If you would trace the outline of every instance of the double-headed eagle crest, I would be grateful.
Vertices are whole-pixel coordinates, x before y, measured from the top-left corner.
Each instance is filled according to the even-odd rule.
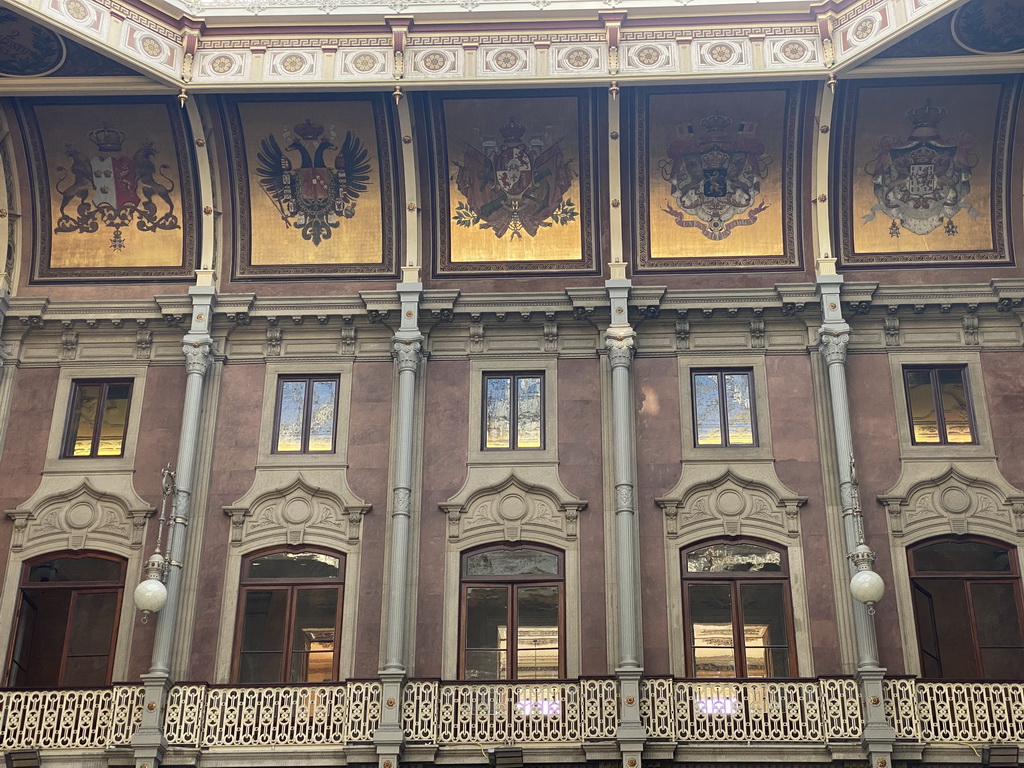
[[[692,125],[678,126],[679,139],[671,143],[660,165],[663,178],[671,184],[671,196],[680,210],[668,203],[662,211],[674,217],[677,225],[686,228],[697,228],[708,240],[719,241],[725,239],[736,227],[753,225],[769,205],[764,199],[755,205],[761,182],[767,175],[773,159],[766,155],[764,144],[756,138],[756,123],[742,122],[735,128],[731,119],[716,112],[700,121],[703,131],[699,136]]]
[[[339,149],[336,144],[337,135],[332,125],[325,136],[323,126],[306,119],[291,131],[285,130],[282,135],[287,144],[282,148],[272,134],[261,140],[258,155],[257,177],[263,189],[277,207],[286,226],[294,226],[300,229],[302,237],[317,246],[332,235],[332,231],[340,226],[341,218],[354,218],[357,198],[368,189],[371,167],[366,149],[359,138],[347,131]],[[296,153],[299,167],[295,168],[292,158],[286,155],[285,151]],[[336,149],[330,168],[326,153]]]
[[[55,233],[94,233],[101,225],[114,229],[110,247],[116,251],[124,250],[125,243],[121,230],[134,222],[140,231],[172,230],[180,227],[171,193],[175,190],[174,182],[164,172],[171,167],[166,164],[155,165],[154,158],[158,153],[152,142],[144,141],[131,156],[121,153],[127,134],[123,131],[104,126],[86,134],[96,147],[96,155],[85,154],[73,143],[65,144],[65,154],[70,160],[67,166],[59,165],[56,170],[62,175],[54,186],[61,199]]]
[[[892,220],[889,229],[890,236],[899,238],[902,228],[918,235],[926,235],[944,224],[945,234],[955,236],[959,230],[953,219],[959,210],[966,209],[968,215],[974,217],[981,215],[966,199],[971,190],[970,179],[978,158],[970,152],[975,143],[970,134],[964,133],[952,142],[943,141],[936,126],[947,114],[946,108],[933,106],[927,99],[924,106],[909,110],[906,115],[914,127],[904,143],[892,135],[884,135],[879,140],[875,159],[867,163],[864,169],[872,178],[874,192],[877,202],[862,220],[866,223],[874,220],[876,213],[881,212]]]
[[[524,232],[534,238],[540,229],[554,224],[567,225],[580,215],[572,200],[565,197],[573,181],[572,159],[564,161],[560,138],[545,149],[541,136],[523,141],[527,128],[511,118],[507,124],[499,128],[502,139],[500,146],[494,139],[482,141],[482,150],[467,144],[462,164],[453,162],[457,169],[453,176],[458,190],[465,198],[465,202],[459,202],[453,219],[457,225],[469,228],[491,229],[498,239],[509,233],[510,239],[522,238]]]

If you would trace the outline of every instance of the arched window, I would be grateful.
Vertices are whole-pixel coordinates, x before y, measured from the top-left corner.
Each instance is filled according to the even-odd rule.
[[[306,683],[338,680],[340,627],[342,611],[344,558],[341,554],[311,551],[277,551],[255,554],[243,559],[237,647],[234,676],[238,683]]]
[[[785,551],[758,543],[725,541],[699,544],[682,551],[682,582],[686,622],[687,672],[690,676],[704,678],[723,678],[744,677],[773,678],[788,677],[795,668],[788,569]]]
[[[919,544],[909,551],[911,582],[922,673],[925,678],[992,679],[1024,679],[1024,632],[1022,628],[1021,587],[1016,551],[1012,547],[980,539],[960,540],[945,539]]]
[[[461,565],[461,676],[466,680],[551,679],[564,677],[564,559],[561,552],[533,545],[503,544],[463,553]]]
[[[123,592],[126,564],[123,559],[101,554],[59,553],[36,558],[26,563],[22,575],[19,606],[7,680],[10,687],[46,686],[76,687],[108,685],[111,681],[114,646]]]

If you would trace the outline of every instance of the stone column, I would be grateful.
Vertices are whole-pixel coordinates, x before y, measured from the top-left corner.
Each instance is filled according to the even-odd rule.
[[[617,627],[618,659],[616,674],[619,684],[620,714],[617,738],[624,768],[638,768],[647,732],[641,723],[639,706],[642,669],[640,661],[641,625],[638,555],[638,534],[635,507],[633,397],[631,367],[635,344],[635,332],[628,322],[628,298],[631,281],[614,279],[606,282],[610,300],[612,321],[605,333],[605,345],[611,370],[612,442],[615,501],[615,570],[617,586]]]
[[[166,577],[167,601],[165,606],[156,616],[156,629],[150,671],[142,676],[146,688],[142,723],[132,741],[136,768],[155,768],[160,764],[167,745],[162,730],[166,698],[171,682],[170,661],[181,596],[181,564],[185,556],[199,425],[203,404],[204,380],[209,367],[212,348],[210,328],[215,297],[215,290],[210,279],[207,285],[192,286],[189,290],[193,305],[191,327],[182,340],[187,376],[176,466],[176,493],[173,501],[172,522],[168,532],[167,557],[170,566]]]
[[[423,338],[418,328],[418,305],[422,287],[420,283],[401,283],[398,287],[401,303],[402,320],[400,329],[393,338],[393,353],[398,370],[397,419],[395,434],[394,467],[391,505],[390,552],[388,565],[389,585],[385,632],[385,665],[379,673],[382,683],[382,708],[380,726],[374,735],[380,768],[393,768],[397,765],[404,738],[402,715],[402,687],[406,674],[406,636],[408,596],[413,460],[415,432],[415,401]]]

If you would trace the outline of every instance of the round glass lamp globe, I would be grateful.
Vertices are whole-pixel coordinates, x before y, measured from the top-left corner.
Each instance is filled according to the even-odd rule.
[[[167,600],[167,588],[158,578],[147,578],[138,584],[134,592],[134,601],[138,609],[145,612],[157,612],[163,608]]]
[[[885,588],[884,582],[879,574],[871,570],[864,570],[856,573],[852,578],[850,584],[850,590],[854,598],[860,602],[870,605],[880,600],[884,594]]]

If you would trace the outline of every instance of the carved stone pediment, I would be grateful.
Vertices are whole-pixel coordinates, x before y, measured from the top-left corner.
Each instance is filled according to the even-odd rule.
[[[501,481],[477,489],[467,494],[462,491],[440,507],[449,519],[449,540],[453,542],[468,534],[490,534],[492,538],[516,541],[526,538],[561,541],[576,540],[578,514],[588,503],[565,492],[560,486],[556,488],[533,484],[521,478],[513,470]]]
[[[730,468],[716,467],[718,474],[708,477],[710,467],[704,467],[704,479],[694,478],[684,485],[682,480],[670,495],[656,500],[666,516],[666,534],[671,539],[685,538],[693,540],[710,536],[768,535],[795,538],[799,535],[799,509],[806,501],[806,497],[796,495],[778,480],[770,464],[756,464],[743,469],[760,469],[758,478],[744,476]]]
[[[87,479],[79,479],[76,485],[47,494],[36,493],[25,505],[5,513],[14,521],[11,549],[17,552],[26,548],[54,550],[111,549],[137,549],[141,547],[146,519],[155,512],[155,508],[141,505],[142,500],[136,496],[130,501],[120,494],[99,490]]]
[[[345,483],[336,483],[341,493],[336,493],[309,481],[303,472],[266,473],[255,487],[235,504],[223,509],[232,519],[230,542],[235,547],[259,543],[265,539],[268,545],[285,542],[291,545],[305,544],[312,537],[321,540],[341,539],[338,543],[354,544],[359,542],[363,517],[372,507],[360,501],[349,492]]]
[[[916,540],[938,535],[975,533],[1003,537],[1024,532],[1024,493],[1008,484],[992,462],[977,462],[964,467],[949,464],[912,466],[889,493],[877,497],[886,509],[890,530],[894,538]]]

